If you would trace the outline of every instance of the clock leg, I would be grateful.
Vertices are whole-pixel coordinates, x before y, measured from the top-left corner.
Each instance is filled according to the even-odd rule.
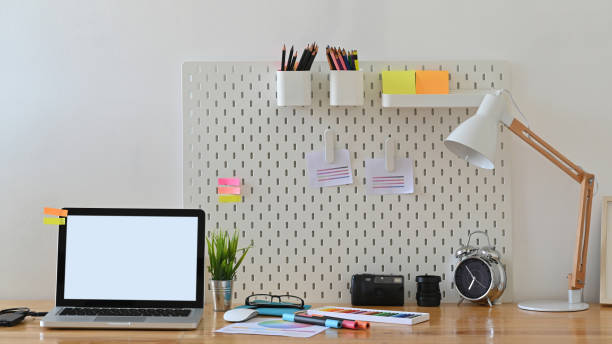
[[[493,305],[490,300],[490,298],[487,298],[487,301],[489,305],[489,307],[493,307]]]
[[[459,306],[463,303],[464,299],[465,298],[460,297],[460,299],[457,304],[457,306]]]

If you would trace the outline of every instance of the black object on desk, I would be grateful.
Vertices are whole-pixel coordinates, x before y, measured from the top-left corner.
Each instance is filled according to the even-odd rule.
[[[433,275],[421,275],[416,277],[417,287],[417,292],[416,296],[418,305],[426,307],[436,307],[440,305],[441,295],[439,287],[439,283],[441,282],[441,277]]]
[[[404,306],[404,277],[400,275],[384,275],[362,274],[357,274],[352,276],[351,285],[351,304],[357,306]]]

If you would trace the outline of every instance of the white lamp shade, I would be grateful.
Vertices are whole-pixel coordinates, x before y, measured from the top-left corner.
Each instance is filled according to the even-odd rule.
[[[493,169],[497,147],[499,127],[500,121],[505,104],[501,93],[486,95],[475,115],[469,118],[454,129],[444,142],[445,146],[452,152],[459,157],[478,167],[486,169]]]

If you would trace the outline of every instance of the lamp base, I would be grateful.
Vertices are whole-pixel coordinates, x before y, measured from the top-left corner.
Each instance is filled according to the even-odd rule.
[[[590,306],[588,304],[583,302],[577,303],[570,303],[566,301],[558,300],[539,300],[535,301],[528,301],[519,303],[518,306],[520,309],[532,311],[549,312],[571,312],[587,310]]]
[[[568,312],[583,311],[588,309],[589,305],[583,302],[583,289],[570,289],[568,292],[568,301],[554,300],[548,300],[528,301],[519,303],[518,307],[524,310],[546,312]]]

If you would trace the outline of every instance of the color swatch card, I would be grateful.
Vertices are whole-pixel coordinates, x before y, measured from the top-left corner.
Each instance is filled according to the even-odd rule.
[[[375,322],[397,324],[413,325],[419,323],[429,320],[430,316],[429,313],[409,312],[371,309],[362,308],[340,307],[328,306],[316,309],[308,310],[308,314],[325,316],[351,320],[357,320]]]
[[[322,326],[299,323],[293,322],[289,322],[272,318],[262,318],[258,317],[246,322],[236,323],[229,325],[215,331],[217,332],[235,334],[251,334],[268,335],[283,336],[305,338],[313,336],[326,330],[326,327]]]
[[[385,165],[385,159],[372,159],[366,160],[366,190],[367,194],[405,194],[414,192],[414,186],[412,160],[404,158],[396,158],[394,170],[391,172],[387,171]]]
[[[309,174],[309,183],[311,187],[322,187],[352,184],[353,180],[349,151],[345,149],[336,149],[335,151],[333,163],[327,163],[325,157],[325,151],[314,151],[306,154],[308,174]]]

